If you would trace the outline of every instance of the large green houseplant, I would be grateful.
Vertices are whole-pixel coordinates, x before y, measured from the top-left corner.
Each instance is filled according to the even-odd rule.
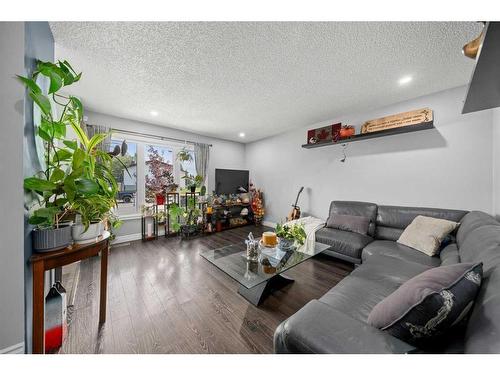
[[[89,140],[80,127],[83,116],[83,107],[79,98],[60,94],[64,87],[71,85],[80,80],[81,74],[76,72],[67,61],[54,63],[38,61],[36,69],[30,77],[17,76],[19,80],[27,87],[28,93],[40,111],[40,124],[36,130],[36,136],[44,142],[44,169],[25,179],[23,188],[34,193],[35,200],[30,212],[29,223],[35,225],[33,232],[33,248],[38,251],[48,251],[67,246],[71,240],[71,229],[68,222],[77,215],[81,216],[81,222],[86,232],[92,221],[110,218],[110,212],[115,204],[114,198],[117,190],[116,182],[111,172],[111,156],[96,148],[108,135],[96,134]],[[72,127],[79,140],[67,139],[67,127]],[[49,81],[48,88],[43,88],[38,84],[42,77]],[[115,227],[118,223],[111,214],[112,223]],[[95,208],[97,202],[99,208]]]

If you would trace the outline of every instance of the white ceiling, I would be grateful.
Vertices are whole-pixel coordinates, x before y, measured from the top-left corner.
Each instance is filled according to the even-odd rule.
[[[137,23],[113,22],[56,22],[51,24],[56,44],[56,58],[68,60],[78,70],[83,71],[83,78],[70,92],[81,97],[88,109],[108,114],[157,124],[231,140],[250,142],[294,128],[334,118],[343,114],[370,109],[464,84],[468,81],[474,62],[461,55],[461,47],[480,33],[481,25],[471,22],[396,22],[318,23],[296,22],[221,22],[186,23],[172,22]],[[413,82],[399,87],[398,80],[404,75],[413,75]],[[159,111],[157,118],[150,115],[152,110]],[[238,137],[239,132],[247,133],[244,139]]]

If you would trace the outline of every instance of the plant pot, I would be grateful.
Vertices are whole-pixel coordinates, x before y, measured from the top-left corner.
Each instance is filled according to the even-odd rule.
[[[191,187],[190,185],[190,189],[191,193],[195,193],[196,189],[196,185],[192,185]]]
[[[32,242],[33,250],[40,253],[53,251],[62,249],[70,245],[72,241],[72,227],[70,223],[66,224],[61,224],[58,228],[38,229],[34,229],[32,232]]]
[[[104,223],[101,221],[96,223],[91,223],[86,232],[83,224],[77,224],[73,225],[72,230],[72,235],[73,239],[76,244],[84,244],[94,242],[98,239],[98,237],[102,235],[104,230]]]
[[[165,196],[161,193],[157,193],[155,197],[156,197],[156,204],[159,205],[164,205],[165,201]]]
[[[284,251],[290,250],[295,247],[295,241],[293,240],[287,239],[280,237],[279,248]]]
[[[220,221],[216,221],[216,230],[217,232],[221,232],[222,230],[222,222]]]

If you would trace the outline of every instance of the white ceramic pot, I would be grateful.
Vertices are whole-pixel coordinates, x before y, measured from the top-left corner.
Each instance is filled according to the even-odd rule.
[[[102,221],[97,223],[91,223],[86,232],[83,224],[74,224],[72,227],[72,235],[74,243],[79,244],[84,244],[93,242],[97,240],[99,236],[103,235],[104,229],[104,224]]]

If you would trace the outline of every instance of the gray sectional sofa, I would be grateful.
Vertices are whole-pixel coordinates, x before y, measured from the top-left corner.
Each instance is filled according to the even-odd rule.
[[[330,254],[358,265],[353,272],[318,300],[312,300],[300,310],[278,326],[274,336],[275,353],[404,353],[421,352],[421,350],[367,324],[368,315],[376,304],[393,292],[406,281],[430,268],[462,262],[483,262],[483,283],[469,319],[464,327],[437,342],[434,352],[453,353],[500,353],[500,223],[488,214],[477,211],[470,212],[443,209],[385,206],[362,202],[334,201],[330,207],[330,215],[337,213],[346,215],[367,216],[371,221],[368,236],[324,227],[317,232],[316,240],[331,245]],[[453,235],[451,241],[443,247],[438,256],[431,257],[396,242],[403,231],[418,214],[460,222],[460,226]]]

